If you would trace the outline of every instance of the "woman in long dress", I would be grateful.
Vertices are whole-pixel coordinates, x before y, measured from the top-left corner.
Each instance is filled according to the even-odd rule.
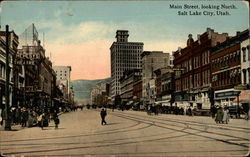
[[[222,122],[228,124],[229,118],[229,110],[226,108],[224,108],[223,113],[223,117]]]
[[[215,119],[216,123],[221,123],[223,119],[223,112],[221,107],[219,107],[219,110],[218,108],[217,113]]]

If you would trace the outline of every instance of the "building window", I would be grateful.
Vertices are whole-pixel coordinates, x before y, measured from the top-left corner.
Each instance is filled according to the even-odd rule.
[[[233,57],[233,54],[231,53],[230,54],[230,58],[229,56],[230,63]]]
[[[246,62],[246,48],[244,47],[242,48],[243,56],[243,62]]]
[[[240,51],[239,49],[237,52],[237,58],[240,63],[241,58]]]
[[[248,61],[250,61],[250,49],[248,44],[247,48],[248,52]]]
[[[192,59],[189,59],[189,69],[192,70]]]
[[[248,68],[248,84],[250,84],[250,68]]]
[[[246,69],[243,69],[243,82],[241,83],[246,84],[247,78]]]
[[[233,55],[234,61],[238,60],[237,59],[236,52],[234,52]]]

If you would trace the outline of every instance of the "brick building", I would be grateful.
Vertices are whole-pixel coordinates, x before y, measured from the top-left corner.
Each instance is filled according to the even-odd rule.
[[[236,86],[241,85],[241,42],[249,37],[248,32],[244,31],[246,32],[238,32],[237,35],[216,46],[211,49],[211,55],[212,83],[212,87],[214,90],[214,95],[215,105],[226,106],[232,106],[236,103],[232,101],[238,98],[236,97],[240,95],[240,90],[236,88],[238,87]]]
[[[24,101],[25,106],[30,108],[33,107],[42,110],[53,107],[53,98],[55,95],[56,78],[56,74],[52,68],[52,63],[49,59],[45,57],[45,52],[44,48],[40,45],[39,41],[37,46],[22,46],[22,49],[18,49],[18,55],[16,60],[16,64],[21,65],[23,65],[25,70],[25,87],[22,89],[25,94],[25,103]]]
[[[178,69],[175,73],[175,105],[186,108],[186,107],[190,106],[194,107],[198,109],[210,109],[211,104],[209,98],[209,92],[211,88],[210,73],[211,73],[210,68],[211,70],[210,63],[210,53],[211,55],[210,49],[215,46],[220,42],[225,41],[229,34],[225,33],[220,34],[214,31],[213,29],[207,28],[207,31],[202,34],[197,36],[197,40],[194,41],[190,33],[189,38],[187,41],[187,45],[184,49],[179,48],[176,52],[173,53],[174,57],[174,68],[177,69],[184,68],[182,71]]]
[[[163,67],[165,68],[156,69],[158,70],[154,71],[156,75],[156,103],[160,104],[164,106],[171,106],[174,101],[174,95],[173,97],[174,91],[174,72],[172,68],[170,67]]]
[[[130,102],[131,103],[134,101],[136,101],[138,95],[140,97],[139,93],[138,88],[133,88],[138,84],[137,81],[140,80],[141,80],[141,69],[132,69],[134,70],[125,71],[123,75],[120,80],[121,88],[121,93],[120,95],[122,102],[126,103]],[[135,94],[137,95],[134,95]]]

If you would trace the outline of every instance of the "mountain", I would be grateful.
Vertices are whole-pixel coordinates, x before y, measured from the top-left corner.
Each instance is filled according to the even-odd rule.
[[[90,80],[77,80],[71,81],[71,86],[73,86],[75,97],[75,101],[77,101],[77,103],[84,103],[82,104],[91,103],[89,102],[90,100],[90,95],[91,89],[97,87],[97,84],[102,83],[104,83],[111,82],[111,78],[105,78],[107,79]]]

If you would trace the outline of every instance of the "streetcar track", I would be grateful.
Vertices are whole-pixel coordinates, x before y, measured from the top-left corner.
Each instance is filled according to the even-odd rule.
[[[127,116],[121,115],[123,114],[117,115],[117,112],[116,115],[114,113],[113,115],[127,119],[132,119],[130,120],[138,121],[145,123],[151,124],[157,126],[161,128],[164,128],[177,131],[180,132],[182,132],[197,136],[211,139],[222,142],[229,144],[236,145],[247,148],[248,148],[250,147],[243,144],[236,143],[221,139],[211,137],[197,134],[195,133],[191,133],[187,131],[183,131],[176,129],[163,126],[155,124],[154,121],[148,122],[149,120],[146,122],[145,121],[147,120],[143,119],[143,121],[140,117],[140,121],[138,118],[139,117],[134,117],[126,115]],[[232,137],[245,140],[249,141],[249,139],[242,138],[240,137],[232,136],[221,134],[216,133],[212,132],[204,131],[199,129],[189,128],[190,129],[203,132],[207,133],[220,135],[225,136]],[[158,123],[162,124],[167,125],[166,123],[162,122],[155,122]],[[129,117],[131,118],[128,118]]]
[[[155,124],[160,122],[150,121],[152,122],[144,122],[148,120],[143,119],[142,121],[140,117],[139,119],[137,118],[132,116],[128,117],[128,115],[125,116],[121,114],[119,115],[110,114],[112,115],[133,121],[140,123],[138,124],[143,123],[150,124],[147,126],[156,126],[158,127],[167,129],[172,130],[175,132],[177,131],[184,135],[172,136],[164,138],[160,137],[160,138],[149,139],[140,141],[128,141],[115,143],[107,144],[99,144],[100,142],[96,141],[96,143],[92,143],[95,144],[98,142],[99,143],[97,145],[93,146],[82,146],[67,148],[46,149],[42,150],[23,151],[15,152],[11,152],[5,153],[6,155],[17,154],[21,154],[30,153],[30,154],[34,153],[53,152],[68,150],[83,149],[91,148],[106,147],[116,146],[130,144],[135,144],[145,142],[152,142],[170,139],[173,138],[184,137],[182,136],[192,135],[200,137],[209,138],[207,139],[219,141],[229,144],[232,144],[240,146],[245,148],[247,147],[243,144],[239,144],[231,142],[226,140],[222,140],[215,138],[210,137],[197,134],[198,133],[204,132],[203,130],[193,133],[186,131],[184,130],[193,129],[191,128],[185,128],[181,129],[183,130],[170,128],[163,126]],[[122,155],[122,154],[126,155],[128,154],[135,155],[138,153],[138,155],[143,154],[148,154],[146,153],[140,153],[136,152],[137,153],[117,153],[117,155]],[[170,153],[172,152],[152,152],[152,154],[158,154],[162,153],[163,154]],[[192,153],[195,152],[199,152],[197,151],[182,151],[188,153],[188,152]],[[247,150],[238,150],[241,152]],[[167,125],[166,123],[161,122],[162,123],[162,124]],[[117,142],[117,138],[116,140],[110,140]],[[203,153],[207,151],[199,151]],[[179,151],[175,153],[182,153]],[[112,155],[110,153],[106,155]],[[140,138],[144,138],[142,137],[137,137]],[[227,152],[225,151],[220,151],[223,152]],[[90,154],[85,154],[88,155],[92,155]],[[99,155],[97,154],[92,154],[95,155]],[[110,131],[109,133],[106,134],[110,134]],[[116,154],[114,153],[113,153],[114,155]],[[133,129],[136,130],[138,129]],[[128,139],[123,139],[126,140]]]
[[[103,133],[108,131],[112,131],[117,130],[115,131],[120,130],[121,130],[135,127],[139,125],[141,123],[137,122],[136,123],[136,124],[129,126],[121,128],[114,129],[110,130],[98,131],[94,133]],[[107,125],[109,125],[108,123]]]
[[[230,135],[218,133],[215,134],[220,135],[231,137],[238,138],[236,139],[250,140],[245,138],[244,138]],[[214,132],[205,131],[203,130],[194,128],[188,127],[191,129],[204,132],[209,133],[216,133]],[[167,125],[167,122],[169,121],[167,121],[161,122],[163,121],[159,122],[160,121],[157,122],[156,120],[156,123],[159,123]],[[125,115],[118,113],[119,115],[123,116],[123,118],[129,115]],[[128,116],[132,118],[139,119],[137,117],[130,116]],[[152,121],[152,119],[150,120],[154,125],[155,121]],[[174,125],[170,122],[172,126],[177,126],[178,128],[178,125]],[[158,120],[160,119],[153,118],[153,119]],[[146,120],[144,119],[143,119],[141,120]],[[141,116],[140,119],[142,118]]]
[[[178,125],[174,124],[171,123],[174,123],[174,122],[165,121],[164,119],[157,118],[150,118],[152,122],[152,119],[156,120],[160,120],[162,121],[164,120],[165,124],[167,122],[172,124],[170,125],[174,126],[177,126],[178,128]],[[204,123],[203,126],[201,122],[201,124],[197,126],[207,128],[221,129],[221,128],[214,127],[208,126],[207,127]],[[230,129],[223,129],[224,130],[228,130],[240,132],[244,132],[242,131],[241,131]],[[131,115],[136,116],[142,118],[142,117],[145,118],[146,116],[135,115],[133,114]],[[178,121],[178,123],[182,123],[184,125],[188,125],[184,122],[180,121]],[[243,131],[245,132],[243,133],[248,133],[250,134],[249,130],[248,132]],[[123,115],[125,114],[119,113],[115,113],[118,114]],[[198,125],[196,124],[190,124],[189,122],[189,125]],[[224,134],[220,134],[221,135],[226,135]],[[235,137],[238,138],[242,138],[240,137]],[[197,130],[201,131],[200,129]],[[146,118],[149,119],[149,117]],[[218,135],[219,135],[219,133],[217,133]],[[232,135],[229,136],[232,137]],[[164,122],[159,122],[162,123]],[[210,131],[205,131],[208,132]],[[134,118],[136,117],[132,117]],[[194,129],[193,127],[192,129]],[[249,140],[248,138],[247,140]]]
[[[152,119],[163,120],[163,121],[167,120],[172,122],[176,122],[184,124],[188,124],[186,122],[193,124],[191,125],[195,125],[202,126],[207,125],[212,128],[219,129],[225,129],[237,131],[241,132],[250,133],[249,128],[241,127],[234,126],[226,127],[228,126],[218,127],[218,126],[214,124],[204,123],[206,124],[199,122],[187,120],[182,120],[167,118],[159,118],[151,117]],[[128,113],[131,115],[143,117],[147,117],[146,116],[133,114],[134,113]],[[241,130],[235,130],[231,128],[241,129],[243,129]],[[119,114],[124,114],[120,112]],[[246,130],[247,131],[244,131],[242,130]],[[192,123],[197,123],[195,124]]]
[[[100,133],[87,134],[83,134],[71,136],[64,136],[56,137],[42,138],[28,139],[12,140],[5,141],[1,141],[1,143],[4,142],[13,142],[28,141],[38,141],[43,140],[58,139],[69,138],[73,138],[87,136],[93,136],[106,134],[117,133],[132,131],[134,131],[144,129],[152,126],[153,125],[148,125],[143,127],[131,129],[119,131],[111,131]]]
[[[110,143],[120,141],[129,140],[145,138],[156,137],[160,136],[158,135],[160,134],[156,134],[154,135],[140,136],[129,138],[121,138],[110,140],[102,140],[87,142],[82,143],[78,142],[63,143],[59,142],[61,143],[56,142],[58,143],[32,143],[16,144],[4,144],[0,146],[25,146],[34,145],[35,147],[39,146],[48,145],[64,145],[73,144],[71,145],[78,144],[94,144],[102,142],[103,143]],[[162,134],[161,135],[169,135],[176,132],[174,132],[173,130],[173,132]],[[170,137],[168,136],[167,137],[163,137],[163,139],[167,139]],[[34,148],[32,147],[23,147],[26,148]],[[8,150],[6,149],[0,149],[3,150]],[[173,138],[173,136],[169,136],[172,138]],[[142,141],[138,141],[136,142],[140,142]],[[182,129],[185,130],[185,129],[186,128]],[[180,135],[183,136],[185,135]],[[158,139],[160,138],[156,138]],[[154,140],[153,138],[152,140]]]
[[[4,155],[8,155],[21,154],[30,153],[28,154],[34,153],[51,152],[62,151],[66,151],[78,149],[96,148],[103,147],[117,146],[120,145],[131,144],[140,143],[136,141],[137,142],[126,142],[115,144],[95,145],[97,146],[83,146],[79,147],[65,148],[67,149],[63,148],[52,149],[38,150],[28,151],[12,152],[4,153]],[[203,152],[201,153],[208,152],[213,152],[211,150],[207,151],[181,151],[187,153],[187,152],[191,153],[196,152]],[[146,140],[144,141],[139,141],[142,142],[149,142],[152,140]],[[136,153],[124,153],[127,154],[138,154]],[[246,150],[236,150],[239,151],[248,151]],[[171,138],[175,138],[179,136],[174,136],[176,137],[169,137]],[[156,153],[150,152],[153,154],[158,154],[160,153]],[[163,153],[171,153],[169,152],[160,152]],[[116,155],[111,153],[112,154],[106,154],[109,155]],[[176,152],[174,153],[180,153],[180,151]],[[219,151],[221,152],[225,152],[224,149],[223,151]],[[117,155],[121,154],[122,153],[117,153]],[[183,136],[185,135],[181,135],[179,137]],[[147,154],[145,153],[140,153],[143,154]],[[92,154],[95,155],[99,155],[97,154]],[[87,154],[85,155],[89,155],[91,154]],[[227,150],[230,151],[232,150]]]
[[[152,155],[161,154],[165,156],[169,156],[167,155],[168,153],[172,155],[177,153],[180,154],[185,153],[185,156],[189,156],[191,155],[186,155],[186,153],[205,153],[203,152],[211,154],[211,152],[217,152],[215,153],[222,152],[220,153],[229,152],[238,152],[247,151],[245,150],[219,150],[205,151],[201,151],[197,150],[199,151],[177,151],[161,152],[156,152],[158,151],[152,152],[153,151],[149,152],[138,152],[126,153],[128,152],[124,153],[123,152],[121,153],[107,153],[109,154],[105,153],[98,153],[92,154],[94,153],[84,154],[70,154],[71,157],[72,156],[77,156],[88,155],[93,156],[91,155],[96,156],[96,155],[101,156],[108,156],[110,157],[110,155],[117,155],[119,156],[124,155],[128,156],[126,155]],[[39,155],[39,157],[42,156],[56,156],[54,155]],[[61,154],[63,155],[55,155],[58,156],[69,156],[69,155]],[[210,155],[201,155],[204,156],[212,156]],[[247,156],[248,156],[248,154],[244,155]],[[234,156],[238,156],[240,155],[236,155]],[[37,155],[32,155],[35,156]]]
[[[38,150],[26,151],[12,152],[4,153],[7,155],[19,154],[28,153],[50,152],[59,151],[72,150],[79,149],[94,148],[105,147],[116,146],[120,145],[133,144],[145,142],[149,142],[163,139],[168,139],[180,137],[186,136],[187,135],[186,133],[182,135],[172,136],[164,138],[160,137],[160,138],[145,140],[139,141],[132,141],[116,143],[106,144],[97,145],[93,146],[82,146],[67,148],[60,148],[52,149]]]

